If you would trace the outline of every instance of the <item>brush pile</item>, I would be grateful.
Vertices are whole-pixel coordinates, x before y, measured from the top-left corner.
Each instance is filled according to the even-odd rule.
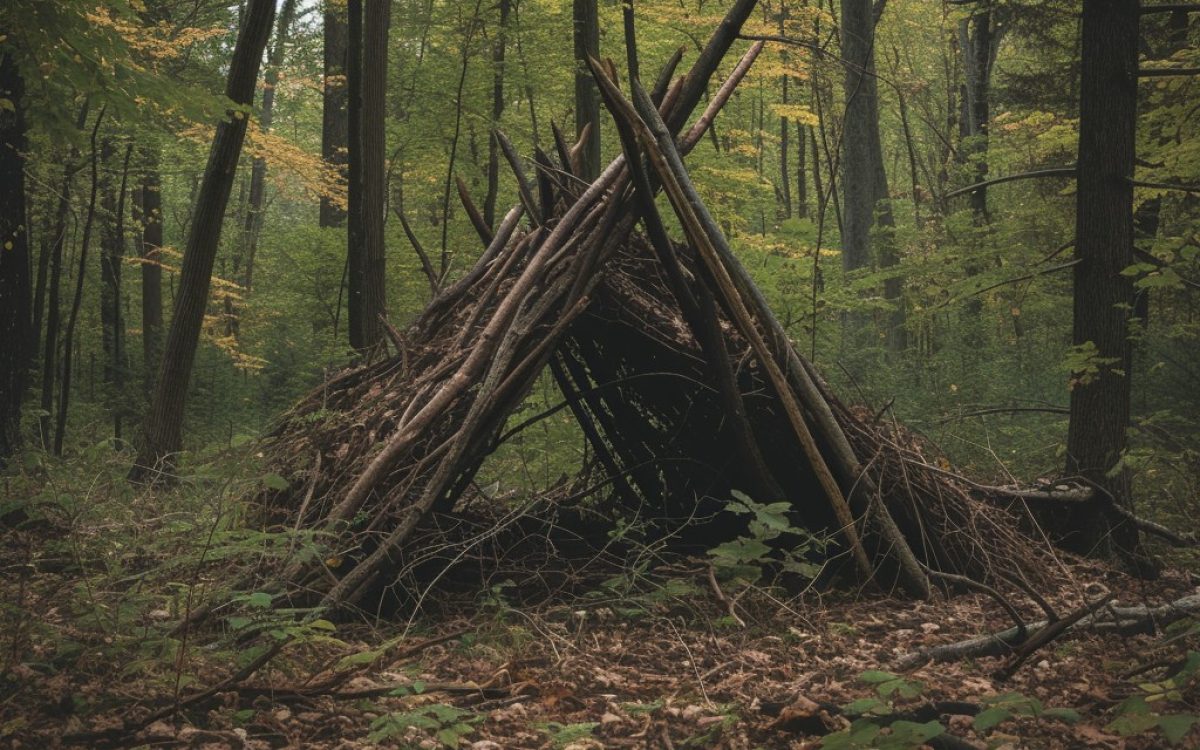
[[[520,186],[521,200],[493,230],[463,200],[487,249],[466,276],[442,290],[406,332],[390,331],[395,354],[346,370],[311,393],[286,416],[271,438],[270,457],[292,488],[263,499],[273,517],[289,526],[317,529],[337,540],[353,562],[331,574],[317,563],[293,562],[282,578],[322,611],[353,605],[394,577],[408,546],[427,535],[432,519],[460,513],[473,478],[540,375],[549,367],[595,454],[604,479],[591,489],[616,512],[637,513],[665,535],[691,529],[681,537],[706,544],[727,540],[734,525],[722,509],[735,489],[761,502],[790,501],[792,525],[831,535],[860,578],[921,597],[931,591],[930,577],[945,572],[984,581],[1025,578],[1034,557],[1008,514],[970,497],[963,486],[930,465],[903,431],[843,406],[787,337],[692,186],[682,158],[696,145],[763,47],[752,45],[691,127],[684,126],[755,2],[737,1],[688,74],[673,80],[675,57],[650,93],[632,80],[632,100],[619,89],[613,64],[592,61],[592,70],[621,136],[624,153],[590,183],[579,178],[578,148],[557,137],[554,157],[538,151],[533,181],[506,138],[500,140]],[[682,243],[669,238],[654,198],[663,190],[685,234]],[[578,500],[578,481],[560,493]]]

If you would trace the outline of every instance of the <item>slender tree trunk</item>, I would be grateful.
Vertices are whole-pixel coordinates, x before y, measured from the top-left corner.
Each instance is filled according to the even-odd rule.
[[[792,175],[789,163],[789,141],[790,125],[787,117],[783,115],[780,119],[779,153],[780,163],[780,184],[779,196],[781,204],[783,218],[791,218],[792,212],[791,179]],[[780,76],[781,94],[781,101],[784,105],[788,104],[788,77],[786,73]]]
[[[575,73],[575,122],[577,135],[590,125],[590,135],[584,147],[581,160],[583,179],[590,181],[599,175],[601,158],[600,127],[600,109],[599,92],[590,74],[586,61],[588,55],[599,59],[599,26],[597,0],[573,0],[573,13]]]
[[[844,223],[842,239],[842,265],[847,272],[877,263],[883,269],[898,265],[894,236],[895,223],[891,208],[879,129],[878,96],[875,68],[874,40],[875,20],[870,0],[841,0],[841,44],[845,70],[846,111],[843,128],[842,187],[844,198]],[[902,279],[894,276],[884,281],[884,295],[893,305],[886,324],[886,340],[889,349],[895,351],[905,348],[903,309],[901,305]]]
[[[800,218],[804,219],[809,217],[807,189],[806,154],[807,148],[806,144],[807,140],[805,136],[808,126],[798,122],[796,122],[796,197],[795,201],[796,215]]]
[[[98,149],[97,135],[105,114],[103,107],[97,115],[91,135],[91,185],[88,204],[81,239],[74,296],[63,335],[63,356],[53,452],[57,456],[62,456],[63,452],[72,381],[72,366],[79,353],[73,351],[79,312],[81,308],[86,275],[87,259],[95,216],[99,185],[99,173],[100,153]]]
[[[164,241],[164,223],[158,150],[152,148],[144,151],[145,167],[138,204],[140,213],[141,235],[140,246],[142,293],[143,381],[147,396],[153,392],[155,377],[159,367],[162,348],[163,314],[162,289],[162,262],[161,251]]]
[[[4,341],[4,353],[0,358],[0,468],[21,444],[20,416],[33,340],[31,317],[32,280],[27,221],[25,179],[26,122],[24,117],[25,89],[23,76],[11,54],[0,52],[0,95],[12,104],[11,110],[0,108],[0,340]]]
[[[508,20],[511,9],[511,0],[499,0],[499,25],[493,47],[493,59],[492,132],[489,137],[487,172],[487,188],[483,209],[484,220],[490,226],[495,226],[495,213],[499,184],[499,146],[494,130],[500,126],[504,108],[504,83]]]
[[[182,421],[187,391],[208,299],[212,272],[223,220],[248,123],[247,116],[231,116],[217,126],[200,190],[185,252],[173,317],[164,348],[161,368],[146,421],[144,440],[130,475],[135,480],[158,479],[162,469],[182,447]],[[273,0],[249,0],[228,73],[225,96],[237,105],[249,106],[252,102],[261,60],[271,29],[275,6]]]
[[[365,351],[367,346],[364,334],[364,289],[366,281],[366,220],[363,172],[364,161],[363,96],[363,47],[364,43],[363,22],[363,0],[347,0],[348,30],[347,57],[347,120],[348,124],[347,155],[348,182],[347,249],[347,314],[349,342],[356,351]]]
[[[242,252],[233,255],[233,273],[235,280],[248,293],[252,287],[254,264],[262,227],[265,198],[265,180],[267,172],[267,162],[263,157],[256,157],[252,164],[249,197],[244,218]],[[279,11],[274,45],[269,53],[265,73],[259,128],[263,133],[269,133],[272,127],[275,96],[290,30],[295,14],[296,0],[284,0]],[[239,314],[235,305],[230,318],[231,330],[236,335],[238,331]]]
[[[1131,395],[1130,379],[1131,355],[1128,320],[1134,296],[1132,278],[1121,274],[1133,261],[1133,185],[1137,83],[1139,6],[1137,0],[1085,0],[1082,19],[1080,105],[1075,258],[1073,344],[1093,356],[1072,378],[1066,473],[1083,477],[1108,498],[1085,504],[1072,512],[1063,531],[1066,544],[1081,552],[1134,554],[1138,543],[1137,530],[1108,509],[1108,501],[1124,506],[1131,505],[1130,474],[1121,464],[1126,449]]]
[[[982,182],[988,178],[988,135],[990,116],[990,85],[993,62],[999,41],[999,34],[995,27],[995,14],[991,0],[985,0],[974,11],[971,17],[960,22],[959,33],[959,45],[962,54],[965,84],[962,88],[962,114],[959,131],[971,141],[963,150],[964,156],[973,163],[973,182]],[[987,220],[987,193],[985,187],[970,193],[971,207],[980,223]]]
[[[119,334],[117,322],[120,312],[120,299],[119,295],[121,250],[116,232],[117,204],[116,186],[113,177],[112,161],[115,151],[112,137],[106,137],[101,148],[102,173],[100,179],[99,195],[100,205],[99,260],[101,282],[99,298],[99,318],[101,322],[101,339],[104,356],[102,364],[102,382],[107,386],[113,382],[117,361],[119,345],[115,342]]]
[[[46,291],[48,286],[49,266],[54,228],[50,201],[47,200],[46,212],[42,220],[39,242],[40,246],[35,280],[32,316],[31,347],[29,358],[31,374],[40,363],[37,358],[41,345],[41,339],[44,320]]]
[[[386,308],[385,241],[384,235],[386,190],[386,86],[391,0],[368,0],[363,13],[362,108],[362,217],[365,241],[361,290],[360,352],[367,353],[375,351],[384,345],[384,330],[382,320]]]
[[[326,164],[335,165],[344,179],[348,142],[347,101],[348,91],[346,77],[347,63],[348,33],[345,5],[331,0],[325,0],[323,17],[324,57],[323,105],[322,120],[322,157]],[[319,222],[321,227],[339,227],[345,225],[346,211],[327,197],[321,197]]]

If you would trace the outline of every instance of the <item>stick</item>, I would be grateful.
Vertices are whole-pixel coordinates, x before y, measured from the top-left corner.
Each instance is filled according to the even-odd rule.
[[[467,186],[460,176],[456,175],[455,180],[460,199],[472,224],[483,243],[485,248],[489,247],[494,237],[494,233],[471,198]]]

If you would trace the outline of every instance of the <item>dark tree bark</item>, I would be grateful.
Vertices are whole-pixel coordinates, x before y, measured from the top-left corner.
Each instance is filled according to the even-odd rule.
[[[346,69],[347,65],[348,29],[344,6],[331,0],[325,0],[323,19],[324,53],[323,109],[322,120],[322,157],[326,164],[335,165],[344,179],[348,142],[347,97]],[[326,197],[321,197],[319,222],[321,227],[339,227],[344,225],[347,211]]]
[[[265,182],[267,171],[267,161],[261,157],[253,159],[243,226],[242,240],[232,258],[232,278],[248,294],[253,282],[253,272],[259,237],[261,233],[265,200]],[[259,123],[262,133],[269,133],[272,127],[275,92],[279,79],[291,25],[295,14],[296,0],[285,0],[280,7],[274,45],[268,54]],[[227,331],[235,337],[239,334],[240,312],[231,298],[227,297],[225,303]]]
[[[346,76],[347,84],[347,120],[348,126],[347,149],[347,311],[349,342],[356,351],[364,351],[366,347],[363,328],[364,308],[364,289],[366,273],[366,223],[364,207],[363,154],[363,47],[364,43],[363,24],[363,0],[347,0],[348,31]]]
[[[109,408],[113,415],[114,436],[118,441],[122,439],[123,395],[126,371],[125,323],[122,304],[122,270],[125,247],[125,204],[130,160],[134,146],[130,143],[126,147],[121,167],[119,185],[115,185],[111,175],[105,178],[103,205],[106,213],[101,235],[101,304],[102,340],[105,352],[104,381],[108,386]]]
[[[959,27],[959,45],[962,56],[965,82],[962,88],[962,116],[960,120],[960,133],[971,141],[962,153],[974,166],[972,181],[976,183],[986,181],[989,170],[988,161],[988,133],[990,117],[990,88],[992,71],[1002,32],[998,25],[997,12],[992,6],[992,0],[985,0],[974,9],[970,18],[961,20]],[[987,217],[987,193],[985,187],[970,193],[970,204],[977,218],[982,222]]]
[[[147,395],[152,393],[160,361],[162,346],[163,317],[162,308],[162,264],[161,251],[164,241],[163,212],[158,150],[148,148],[144,153],[145,169],[137,203],[141,231],[139,253],[141,260],[142,300],[141,304],[143,347],[143,385]]]
[[[381,318],[385,308],[385,275],[384,219],[386,195],[386,153],[385,110],[388,36],[391,0],[369,0],[363,8],[359,0],[348,2],[350,34],[350,46],[348,70],[350,131],[349,164],[350,168],[349,265],[349,324],[351,345],[360,353],[368,354],[384,344],[384,331]]]
[[[1127,447],[1127,429],[1130,413],[1130,372],[1132,351],[1128,328],[1134,281],[1120,272],[1133,263],[1133,185],[1137,83],[1139,6],[1137,0],[1085,0],[1082,19],[1080,105],[1075,258],[1073,343],[1078,347],[1095,347],[1091,371],[1076,375],[1071,391],[1066,473],[1081,476],[1097,487],[1102,498],[1071,511],[1062,532],[1067,546],[1080,552],[1134,554],[1139,540],[1136,529],[1108,507],[1109,501],[1125,507],[1131,503],[1129,471],[1118,467]]]
[[[895,224],[890,203],[879,128],[878,95],[875,73],[874,33],[876,19],[870,0],[841,0],[841,44],[845,73],[844,84],[846,103],[843,131],[842,177],[843,205],[842,264],[846,272],[876,264],[885,268],[898,265],[893,236]],[[884,297],[895,305],[886,324],[888,349],[902,350],[906,344],[901,303],[902,279],[894,277],[884,281]],[[877,245],[872,258],[872,241]]]
[[[490,227],[495,226],[495,213],[499,184],[499,145],[494,129],[499,127],[504,108],[504,82],[508,21],[511,8],[511,0],[499,0],[499,24],[493,46],[493,58],[492,132],[489,138],[487,172],[487,188],[483,209],[483,216],[486,224]]]
[[[787,117],[783,115],[780,119],[779,153],[780,163],[780,187],[779,196],[782,206],[782,218],[790,218],[792,213],[791,179],[792,175],[789,163],[789,144],[790,125]],[[780,76],[781,94],[781,101],[784,105],[788,104],[788,77],[786,73]]]
[[[576,135],[582,133],[585,127],[590,126],[590,134],[581,154],[582,177],[589,182],[600,173],[601,150],[600,135],[600,109],[599,92],[589,72],[586,60],[590,56],[599,59],[599,26],[597,0],[573,0],[573,32],[575,67],[575,115]]]
[[[795,206],[796,214],[800,219],[808,218],[809,214],[808,207],[806,162],[807,140],[805,136],[809,126],[796,122],[796,183]]]
[[[120,264],[123,253],[116,231],[118,201],[112,166],[115,149],[112,137],[106,137],[101,148],[101,161],[103,169],[100,179],[100,205],[99,258],[101,286],[99,294],[102,348],[104,355],[102,366],[102,378],[106,385],[113,382],[118,361],[119,347],[117,340],[119,336],[120,296]]]
[[[217,125],[209,158],[197,199],[184,257],[171,325],[166,338],[161,367],[145,426],[145,436],[130,476],[136,480],[160,479],[162,469],[182,447],[182,421],[187,391],[208,299],[212,272],[223,220],[249,119],[243,110]],[[229,69],[225,95],[236,105],[247,107],[252,103],[261,60],[271,29],[275,7],[273,0],[249,0]]]
[[[63,256],[66,240],[68,215],[70,207],[70,187],[75,168],[73,163],[78,154],[73,148],[70,162],[65,169],[59,193],[50,248],[46,322],[41,370],[41,389],[39,427],[40,439],[44,449],[49,449],[52,443],[51,418],[54,402],[53,391],[58,369],[58,347],[61,319],[61,305],[60,300]],[[82,124],[86,117],[87,107],[83,106],[77,124]]]
[[[24,118],[25,90],[23,77],[15,59],[7,52],[0,56],[0,95],[12,104],[12,108],[0,108],[0,341],[4,341],[4,353],[0,358],[0,468],[21,444],[20,415],[33,342],[31,314],[32,286],[26,207],[25,176],[26,123]]]
[[[62,456],[63,452],[72,381],[73,360],[79,355],[74,350],[74,336],[82,303],[86,275],[87,259],[95,217],[99,185],[99,169],[100,155],[97,139],[97,135],[105,114],[103,107],[97,115],[91,134],[91,185],[80,245],[74,296],[63,335],[63,356],[53,449],[54,456]]]

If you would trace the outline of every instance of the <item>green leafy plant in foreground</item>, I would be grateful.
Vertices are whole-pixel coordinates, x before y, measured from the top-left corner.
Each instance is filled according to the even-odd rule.
[[[709,550],[715,568],[723,578],[737,580],[752,584],[762,580],[766,567],[776,564],[784,572],[795,574],[807,579],[815,578],[821,570],[820,566],[809,561],[809,556],[824,551],[827,541],[793,525],[787,515],[792,505],[788,502],[758,503],[743,492],[732,490],[733,499],[724,506],[727,512],[750,517],[747,533]],[[769,544],[786,533],[799,541],[780,551],[778,544]]]
[[[379,742],[386,739],[403,737],[411,728],[430,736],[445,746],[453,748],[458,746],[461,739],[470,735],[475,731],[474,725],[484,717],[448,704],[429,704],[408,711],[389,713],[374,720],[371,725],[371,732],[368,736],[369,742]]]
[[[1173,709],[1188,707],[1200,683],[1200,652],[1189,650],[1181,667],[1170,676],[1160,681],[1139,683],[1138,692],[1123,701],[1114,709],[1115,717],[1106,727],[1110,730],[1125,737],[1157,730],[1171,744],[1181,744],[1200,722],[1200,716],[1193,712]],[[1185,623],[1181,631],[1185,633],[1198,627],[1195,623]]]

